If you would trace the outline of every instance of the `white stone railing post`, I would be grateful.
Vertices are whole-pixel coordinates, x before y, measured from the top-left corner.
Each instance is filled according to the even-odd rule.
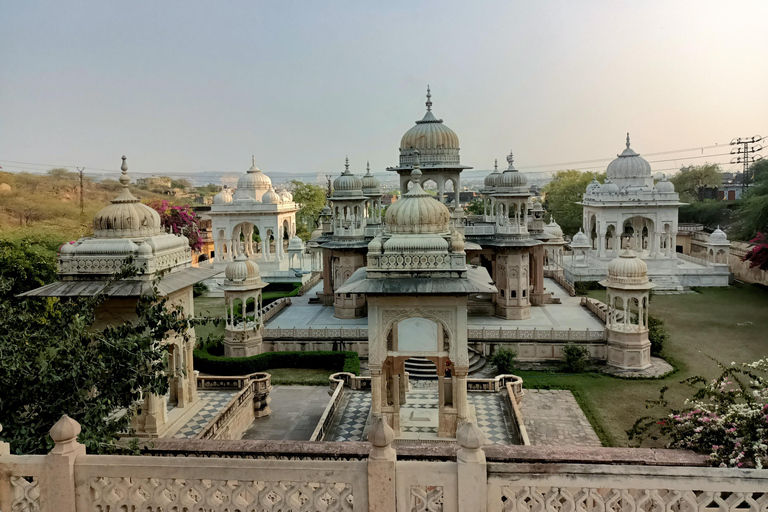
[[[486,511],[487,501],[487,474],[485,453],[482,448],[486,440],[483,432],[475,423],[466,422],[457,429],[457,439],[460,445],[457,455],[458,469],[457,473],[458,479],[458,510],[482,512]]]
[[[74,467],[77,457],[85,454],[85,446],[76,440],[81,430],[80,424],[65,414],[51,429],[49,433],[55,445],[45,458],[45,471],[46,477],[42,483],[42,504],[46,510],[49,506],[58,512],[76,512],[76,500]]]
[[[388,424],[384,416],[379,416],[374,422],[369,433],[368,440],[373,446],[368,458],[368,511],[373,512],[394,512],[396,508],[396,452],[392,444],[395,438],[394,431]]]
[[[10,471],[0,471],[0,511],[5,510],[13,510],[13,498],[12,489],[10,481]],[[10,455],[10,443],[0,441],[0,457],[6,455]],[[0,425],[0,432],[2,432],[2,425]]]

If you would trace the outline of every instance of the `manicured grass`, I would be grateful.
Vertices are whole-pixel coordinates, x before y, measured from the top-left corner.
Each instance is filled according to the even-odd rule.
[[[768,291],[760,286],[739,284],[726,288],[702,288],[695,294],[654,296],[650,308],[651,314],[664,320],[670,337],[661,355],[678,369],[674,374],[662,379],[632,380],[591,373],[574,375],[549,372],[523,371],[516,372],[524,379],[524,386],[528,388],[554,388],[571,389],[605,445],[627,446],[626,431],[636,419],[648,413],[645,400],[656,399],[662,386],[670,386],[666,396],[672,405],[682,407],[685,399],[691,397],[692,389],[679,381],[694,375],[702,375],[708,378],[715,378],[721,372],[713,358],[725,364],[751,362],[768,355]],[[589,297],[605,300],[605,291],[589,291]]]
[[[279,368],[265,370],[265,372],[271,374],[271,383],[274,385],[296,385],[319,386],[329,386],[329,376],[336,371],[321,369],[282,368]]]

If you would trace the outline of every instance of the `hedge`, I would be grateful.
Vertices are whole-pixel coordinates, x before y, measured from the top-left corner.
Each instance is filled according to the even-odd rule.
[[[194,361],[195,369],[203,373],[222,376],[241,375],[264,371],[271,368],[296,368],[323,369],[348,372],[359,376],[360,366],[358,353],[348,351],[302,351],[270,352],[248,357],[225,357],[220,355],[223,351],[220,341],[215,341],[201,346],[194,351]]]

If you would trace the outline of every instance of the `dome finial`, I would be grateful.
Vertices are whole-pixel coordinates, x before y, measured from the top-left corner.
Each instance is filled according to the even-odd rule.
[[[630,136],[629,132],[627,132],[626,143],[626,148],[629,149],[630,147]]]
[[[127,173],[128,166],[126,162],[127,158],[124,154],[121,158],[122,158],[121,172],[121,176],[119,179],[120,183],[122,184],[124,188],[127,188],[130,181],[130,179]]]
[[[411,179],[414,184],[414,185],[419,184],[422,176],[422,174],[421,170],[417,167],[416,167],[410,172]]]
[[[367,161],[366,166],[367,174],[370,174],[370,163],[371,162]]]
[[[494,171],[497,171],[498,169],[498,159],[495,159],[494,164]]]
[[[349,174],[349,161],[348,157],[349,156],[345,157],[345,169],[344,174]]]
[[[508,170],[514,170],[514,156],[512,150],[511,150],[509,154],[506,158],[507,161],[509,166],[508,165]]]
[[[429,84],[427,87],[427,96],[426,94],[427,99],[426,106],[427,106],[427,110],[428,112],[431,111],[432,104],[431,97],[431,92]]]

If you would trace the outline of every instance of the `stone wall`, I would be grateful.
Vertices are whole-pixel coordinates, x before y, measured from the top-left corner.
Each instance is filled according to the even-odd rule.
[[[205,510],[210,512],[299,510],[397,512],[425,511],[552,512],[574,511],[592,512],[609,511],[764,512],[768,506],[768,475],[765,471],[706,467],[706,458],[687,451],[648,449],[484,445],[483,432],[470,422],[458,429],[458,444],[442,443],[395,445],[392,429],[381,419],[374,423],[368,442],[219,441],[156,439],[142,456],[89,455],[76,439],[81,427],[65,415],[50,432],[55,444],[49,455],[26,456],[10,455],[10,446],[0,442],[0,510],[55,510],[59,512],[87,512],[93,510]]]

